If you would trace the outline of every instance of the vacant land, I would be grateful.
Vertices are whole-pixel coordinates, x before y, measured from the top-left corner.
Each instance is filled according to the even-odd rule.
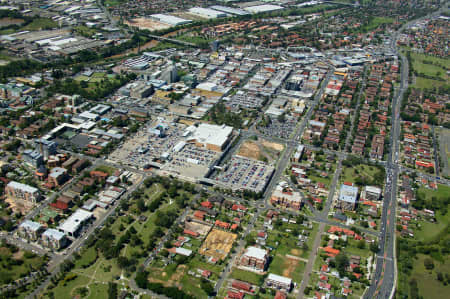
[[[237,237],[237,235],[235,234],[216,229],[213,229],[208,235],[201,247],[199,251],[200,254],[212,257],[218,260],[224,260],[228,254],[231,249],[233,244]]]
[[[152,31],[160,30],[169,28],[172,26],[147,18],[136,18],[125,22],[128,26],[135,27],[136,27],[140,29],[146,29]]]
[[[241,156],[257,160],[264,161],[276,161],[280,152],[284,149],[283,145],[277,143],[271,142],[262,139],[256,141],[248,140],[243,143],[239,149],[237,154]]]
[[[235,268],[232,272],[231,274],[231,278],[247,282],[255,285],[259,285],[263,280],[263,275],[258,274],[256,273],[243,270]]]

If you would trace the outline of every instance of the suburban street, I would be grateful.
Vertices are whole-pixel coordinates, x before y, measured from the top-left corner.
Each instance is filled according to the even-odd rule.
[[[427,34],[447,34],[448,17],[435,18],[447,9],[448,2],[390,4],[329,1],[296,2],[287,1],[236,3],[203,7],[207,1],[112,1],[95,0],[91,3],[31,3],[2,7],[1,108],[0,122],[2,210],[0,240],[4,245],[1,293],[29,299],[49,297],[107,297],[184,298],[236,298],[284,296],[295,299],[342,296],[384,299],[395,298],[398,280],[396,237],[397,225],[410,235],[407,221],[413,220],[414,229],[424,230],[423,220],[441,224],[435,204],[444,184],[450,186],[446,165],[448,143],[438,144],[445,136],[449,118],[447,81],[450,72],[442,62],[449,41],[427,48]],[[431,75],[417,68],[413,55],[428,57],[419,64],[434,70]],[[397,296],[413,292],[401,275]],[[428,90],[427,82],[436,82],[436,91]],[[416,235],[414,244],[426,244]],[[412,271],[407,279],[418,278]],[[49,15],[38,16],[46,9]]]

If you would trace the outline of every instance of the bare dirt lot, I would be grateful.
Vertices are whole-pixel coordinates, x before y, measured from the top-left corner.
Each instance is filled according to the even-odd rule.
[[[206,235],[209,231],[211,227],[210,225],[207,225],[193,221],[188,221],[190,222],[186,222],[185,227],[187,229],[195,232],[202,236]]]
[[[25,201],[18,199],[14,199],[6,198],[5,201],[9,204],[11,209],[15,212],[19,212],[24,215],[31,211],[32,210],[34,206],[31,202]]]
[[[292,273],[294,272],[296,267],[297,267],[298,261],[294,259],[286,258],[285,257],[283,268],[284,266],[283,275],[283,276],[288,277],[292,277]]]
[[[170,25],[165,24],[148,18],[136,18],[125,22],[126,24],[130,26],[137,27],[140,29],[147,29],[151,31],[165,29],[170,28]]]
[[[279,154],[283,149],[285,147],[281,144],[270,142],[266,140],[261,139],[256,141],[252,140],[248,140],[243,143],[239,149],[237,155],[261,161],[276,161]]]
[[[204,242],[199,250],[200,254],[215,258],[215,259],[220,260],[225,259],[231,249],[233,244],[237,237],[237,234],[235,234],[216,229],[213,229],[208,235]]]

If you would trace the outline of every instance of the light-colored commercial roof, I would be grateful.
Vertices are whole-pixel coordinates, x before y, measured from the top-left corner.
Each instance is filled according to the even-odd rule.
[[[160,22],[175,26],[178,25],[186,24],[191,22],[193,21],[185,19],[170,15],[162,14],[155,14],[150,16]]]
[[[197,127],[193,127],[196,129],[192,133],[192,137],[187,138],[191,140],[195,140],[200,143],[207,144],[215,145],[221,147],[225,144],[232,132],[233,128],[229,126],[223,125],[222,126],[207,124],[201,124]]]
[[[19,226],[22,228],[23,228],[34,231],[38,231],[42,226],[41,224],[33,221],[27,220],[26,220]]]
[[[215,10],[224,12],[230,14],[243,16],[244,15],[249,15],[249,12],[246,11],[242,9],[233,8],[219,5],[213,5],[215,6],[211,6],[210,8]]]
[[[247,248],[245,253],[244,255],[257,259],[262,260],[264,260],[267,254],[266,250],[256,247],[252,246]]]
[[[30,193],[34,193],[39,191],[37,188],[24,184],[14,181],[10,181],[7,186],[17,190],[21,190],[21,191]]]
[[[281,276],[275,274],[269,273],[267,279],[273,281],[283,284],[287,285],[291,285],[293,280],[287,277]]]
[[[339,200],[342,201],[350,203],[356,203],[357,198],[358,194],[358,188],[354,186],[351,186],[343,184],[342,183],[339,196]]]
[[[49,228],[42,235],[55,240],[60,240],[64,238],[65,236],[65,234],[64,233],[59,231],[55,229]]]
[[[256,13],[270,12],[273,11],[284,9],[284,7],[276,5],[266,4],[262,4],[264,5],[260,5],[252,6],[244,8],[247,11],[253,14]]]
[[[194,7],[189,9],[189,12],[206,18],[215,18],[226,17],[227,15],[226,13],[219,11],[211,9],[198,7]]]
[[[190,256],[192,253],[192,251],[187,249],[178,247],[178,248],[175,249],[175,252],[178,254],[186,256]]]
[[[368,192],[377,194],[381,194],[382,190],[380,188],[373,186],[365,186],[365,191]]]
[[[93,216],[93,214],[87,211],[81,209],[77,209],[66,221],[59,226],[59,229],[67,233],[72,233],[76,232],[82,223],[87,220]]]

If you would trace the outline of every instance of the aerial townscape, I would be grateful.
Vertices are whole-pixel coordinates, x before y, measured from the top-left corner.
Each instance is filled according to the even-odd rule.
[[[0,0],[0,298],[57,299],[173,298],[178,299],[332,299],[337,298],[444,299],[450,292],[450,0]]]

